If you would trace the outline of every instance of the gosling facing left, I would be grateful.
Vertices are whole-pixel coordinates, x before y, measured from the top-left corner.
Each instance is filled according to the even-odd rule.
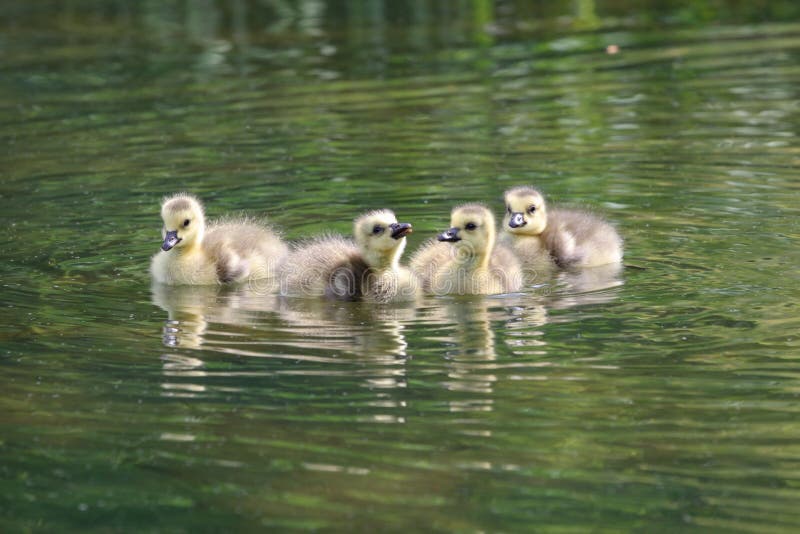
[[[162,230],[163,242],[160,252],[153,256],[151,263],[151,274],[156,282],[171,285],[209,285],[272,278],[277,274],[278,269],[288,252],[288,248],[274,230],[267,226],[245,218],[224,219],[206,225],[203,204],[194,196],[183,192],[163,199],[161,210],[164,225]]]
[[[548,207],[542,194],[532,187],[518,186],[505,192],[504,197],[506,212],[504,217],[502,242],[511,247],[526,267],[538,267],[551,262],[562,268],[579,268],[621,263],[623,255],[623,241],[614,227],[599,216],[585,211]]]
[[[422,245],[412,258],[410,266],[422,280],[426,291],[436,294],[501,294],[519,290],[522,285],[522,271],[518,260],[510,249],[496,241],[495,219],[488,207],[478,204],[466,204],[453,209],[451,213],[450,228]]]

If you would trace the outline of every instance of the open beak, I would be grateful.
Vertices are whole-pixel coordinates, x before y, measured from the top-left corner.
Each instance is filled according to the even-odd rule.
[[[518,228],[526,225],[527,223],[524,218],[523,213],[519,212],[512,213],[508,223],[511,228]]]
[[[454,227],[447,230],[439,234],[437,237],[438,241],[456,242],[460,241],[461,239],[458,235],[459,229]]]
[[[177,230],[173,231],[167,231],[165,235],[163,243],[161,247],[163,251],[168,251],[178,244],[182,239],[177,236]]]
[[[391,237],[394,239],[399,239],[413,232],[412,225],[408,223],[391,223],[389,227],[391,231]]]

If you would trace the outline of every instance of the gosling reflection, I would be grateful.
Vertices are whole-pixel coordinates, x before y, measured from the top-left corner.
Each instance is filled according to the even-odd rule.
[[[205,315],[208,308],[213,306],[217,299],[220,286],[167,286],[162,284],[154,283],[151,287],[151,299],[154,304],[167,312],[168,316],[163,328],[163,344],[168,347],[174,347],[178,346],[197,349],[203,345],[203,338],[208,326]]]
[[[461,434],[478,437],[491,437],[492,433],[481,414],[494,410],[494,390],[503,364],[498,361],[498,354],[504,354],[503,330],[510,317],[509,310],[522,305],[514,297],[490,298],[481,296],[455,296],[429,300],[419,315],[430,341],[437,341],[441,344],[434,353],[440,355],[443,349],[445,361],[441,363],[446,373],[440,385],[448,391],[447,410],[459,414],[453,421],[454,429]]]
[[[190,353],[173,350],[162,356],[165,376],[199,377],[208,375],[204,363],[209,350],[229,356],[283,360],[295,365],[264,366],[247,372],[274,374],[307,374],[357,377],[362,385],[376,392],[376,402],[392,404],[403,401],[389,390],[408,387],[408,358],[424,359],[427,352],[436,358],[445,353],[443,387],[454,393],[448,407],[453,411],[492,411],[495,387],[523,375],[529,380],[534,374],[515,368],[559,365],[548,355],[547,325],[554,322],[575,320],[576,314],[553,313],[573,306],[605,304],[616,299],[624,279],[619,264],[575,271],[562,271],[528,286],[523,293],[498,297],[476,296],[452,296],[424,299],[418,309],[415,304],[381,304],[281,297],[245,287],[152,285],[152,302],[168,313],[163,330],[163,343],[171,349],[200,349],[207,352]],[[174,395],[197,395],[199,391],[169,384],[164,386]]]
[[[350,361],[365,361],[364,386],[374,390],[404,388],[408,385],[406,363],[408,355],[408,345],[405,325],[415,317],[416,310],[413,304],[376,305],[359,302],[347,302],[311,299],[301,299],[283,298],[280,303],[280,314],[293,333],[292,345],[296,350],[311,354],[323,352],[334,355],[333,362]]]
[[[579,271],[563,271],[546,278],[539,277],[535,286],[531,284],[524,294],[498,297],[474,297],[464,296],[428,299],[418,318],[429,332],[429,339],[439,341],[445,354],[447,374],[441,385],[456,394],[457,399],[449,401],[449,409],[454,412],[484,412],[493,410],[494,390],[502,383],[515,380],[522,376],[528,379],[537,374],[529,372],[531,367],[547,368],[559,364],[549,357],[545,332],[548,324],[564,320],[574,320],[574,314],[551,315],[551,311],[580,306],[608,303],[617,298],[618,293],[615,289],[623,284],[621,264],[583,269]],[[465,426],[463,433],[488,436],[489,431],[480,428],[480,419],[462,419]],[[518,373],[514,369],[528,368]]]
[[[407,381],[405,365],[408,349],[404,325],[413,319],[416,312],[413,304],[382,305],[312,299],[298,299],[269,294],[248,287],[202,286],[168,286],[156,283],[152,287],[152,302],[168,313],[163,329],[163,344],[171,348],[212,350],[227,355],[278,359],[311,365],[325,364],[325,370],[292,367],[269,372],[284,374],[322,373],[335,376],[342,372],[340,364],[356,361],[364,361],[363,377],[365,386],[374,389],[406,387]],[[181,353],[169,353],[162,356],[164,373],[171,376],[205,376],[203,359]]]
[[[451,334],[454,342],[450,349],[446,351],[446,356],[451,359],[448,374],[449,380],[444,384],[449,390],[479,393],[491,393],[493,385],[498,379],[492,371],[495,366],[485,363],[497,361],[495,333],[492,327],[491,313],[488,299],[472,299],[466,303],[452,302],[440,309],[448,315],[447,320],[455,327]],[[451,404],[452,411],[460,411],[461,403]]]
[[[616,299],[619,292],[612,290],[624,284],[623,276],[624,266],[619,263],[605,265],[582,269],[577,271],[561,271],[551,280],[551,291],[548,306],[554,309],[564,309],[582,305],[601,304],[608,303]]]
[[[169,314],[163,329],[163,341],[165,346],[195,349],[199,349],[207,344],[210,336],[209,324],[223,324],[237,328],[248,327],[263,323],[266,315],[274,313],[277,298],[271,294],[266,294],[258,288],[246,286],[233,287],[219,286],[171,286],[155,283],[151,287],[152,302]]]
[[[405,336],[403,323],[412,320],[417,313],[413,304],[374,305],[357,302],[345,302],[316,299],[281,298],[279,306],[280,316],[296,335],[295,344],[298,348],[330,350],[356,356],[367,356],[373,361],[379,361],[384,358],[406,357],[408,345]]]
[[[519,329],[530,335],[533,327],[547,323],[546,309],[537,298],[525,296],[492,298],[462,296],[445,299],[434,299],[421,315],[421,319],[436,327],[436,338],[444,344],[448,368],[447,380],[443,384],[448,390],[455,391],[488,394],[492,393],[494,385],[498,379],[495,372],[508,364],[498,362],[498,354],[509,354],[514,345],[512,338],[513,331]],[[483,411],[491,408],[482,401],[477,403]],[[461,401],[452,405],[453,410],[459,410],[462,405]],[[475,401],[468,401],[463,407],[475,407]]]

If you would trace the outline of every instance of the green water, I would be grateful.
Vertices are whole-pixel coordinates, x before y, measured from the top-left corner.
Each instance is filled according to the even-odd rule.
[[[800,181],[800,9],[792,2],[651,2],[497,2],[140,2],[11,2],[0,15],[0,220],[4,228],[0,261],[0,531],[253,531],[263,529],[603,532],[796,532],[800,526],[800,312]],[[264,297],[243,289],[151,288],[146,267],[160,244],[159,201],[164,194],[188,189],[204,199],[211,217],[239,211],[268,216],[291,240],[328,230],[348,232],[354,215],[383,206],[416,225],[407,251],[447,226],[450,207],[465,201],[486,201],[500,214],[502,190],[516,184],[536,184],[555,202],[589,208],[613,219],[626,239],[626,269],[556,276],[509,297],[427,298],[417,309]]]

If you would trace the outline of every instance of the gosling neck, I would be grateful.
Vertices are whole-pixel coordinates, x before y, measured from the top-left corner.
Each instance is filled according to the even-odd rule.
[[[377,272],[388,271],[395,271],[399,269],[399,260],[406,243],[403,239],[397,246],[392,249],[380,251],[381,250],[367,250],[363,251],[365,261],[370,268]]]
[[[486,236],[486,240],[482,248],[477,248],[467,257],[466,261],[471,264],[473,268],[477,270],[482,269],[488,269],[495,241],[495,237],[493,233]]]

